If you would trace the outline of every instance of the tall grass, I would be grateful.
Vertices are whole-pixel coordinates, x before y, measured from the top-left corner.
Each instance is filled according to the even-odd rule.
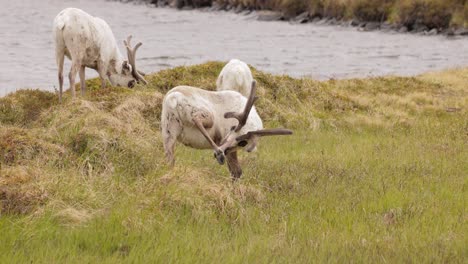
[[[149,87],[99,89],[98,80],[88,80],[89,93],[87,97],[58,105],[56,95],[41,91],[20,91],[0,99],[0,262],[16,263],[83,262],[237,262],[439,262],[462,263],[466,258],[466,179],[468,152],[467,139],[468,68],[412,77],[385,77],[321,82],[267,74],[253,69],[260,98],[256,108],[268,127],[283,126],[296,130],[292,137],[262,139],[258,152],[239,156],[245,173],[240,182],[232,184],[226,168],[217,165],[210,151],[195,150],[178,145],[176,166],[172,169],[165,165],[159,129],[162,96],[174,85],[189,84],[212,90],[223,63],[212,62],[201,65],[168,69],[148,76]]]

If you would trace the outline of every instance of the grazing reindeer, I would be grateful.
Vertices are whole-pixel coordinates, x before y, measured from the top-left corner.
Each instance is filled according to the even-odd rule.
[[[248,65],[242,61],[235,59],[231,59],[223,68],[217,80],[217,91],[228,90],[233,90],[238,92],[247,97],[249,96],[251,84],[253,80],[252,74],[250,69]]]
[[[143,73],[137,70],[135,57],[137,49],[143,44],[139,43],[133,48],[130,45],[131,35],[124,42],[127,51],[128,61],[124,59],[118,48],[115,38],[108,24],[100,18],[94,17],[79,9],[73,8],[67,8],[60,12],[54,20],[53,32],[54,36],[56,51],[56,60],[58,68],[59,89],[59,100],[62,101],[63,83],[63,72],[64,56],[67,56],[72,62],[69,78],[72,97],[75,98],[75,91],[74,86],[76,74],[79,72],[81,84],[81,92],[83,96],[86,88],[85,81],[85,67],[92,68],[98,72],[101,80],[101,87],[105,88],[107,78],[112,85],[133,87],[137,81],[147,84]]]
[[[275,135],[290,135],[292,131],[285,129],[263,129],[262,121],[254,106],[256,99],[256,82],[252,81],[249,99],[234,91],[210,91],[188,86],[179,86],[170,90],[164,98],[163,103],[161,122],[164,148],[167,159],[170,164],[174,166],[174,156],[175,142],[179,141],[187,146],[198,149],[213,149],[215,157],[219,164],[223,165],[226,158],[229,170],[234,180],[241,177],[242,171],[238,161],[237,154],[238,148],[243,148],[248,152],[253,151],[256,147],[259,137]]]

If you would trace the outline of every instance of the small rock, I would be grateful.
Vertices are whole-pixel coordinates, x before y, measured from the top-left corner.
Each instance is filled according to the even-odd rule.
[[[348,22],[343,20],[339,20],[338,23],[338,25],[343,26],[348,26],[349,23]]]
[[[380,29],[384,31],[389,31],[395,29],[395,26],[393,24],[386,22],[385,22],[380,25]]]
[[[249,9],[245,10],[241,13],[241,14],[246,16],[251,14],[253,11]]]
[[[212,11],[219,11],[224,9],[224,7],[220,4],[216,2],[215,1],[210,9]]]
[[[328,21],[326,22],[330,25],[334,25],[338,24],[338,22],[336,18],[333,18]]]
[[[256,18],[260,21],[274,21],[281,20],[283,19],[283,15],[279,12],[269,11],[260,11],[262,12],[258,12],[258,18]]]
[[[323,18],[318,21],[317,22],[318,25],[323,25],[327,24],[328,20],[327,18]]]
[[[184,6],[180,9],[185,11],[192,10],[195,8],[191,6]]]
[[[465,36],[467,36],[468,34],[468,29],[466,28],[461,28],[459,29],[458,29],[454,31],[454,35]]]
[[[353,21],[352,19],[349,23],[350,26],[354,26],[354,27],[359,25],[359,22],[358,21],[353,19]]]
[[[364,28],[365,31],[371,31],[376,30],[380,28],[380,23],[376,22],[369,22],[368,24],[367,22]]]
[[[418,33],[423,32],[428,30],[427,26],[426,26],[422,24],[415,24],[412,29],[411,32],[416,33]]]
[[[185,3],[181,0],[171,0],[169,3],[170,7],[175,8],[181,8],[183,7]]]
[[[234,11],[237,15],[238,14],[242,12],[243,10],[244,12],[244,8],[241,6],[237,6]]]
[[[406,26],[402,26],[398,31],[400,33],[404,33],[408,32],[408,28]]]
[[[152,4],[154,4],[158,7],[164,7],[170,4],[166,1],[159,1],[155,3]]]
[[[451,28],[444,30],[443,33],[448,36],[454,36],[455,34],[453,29]]]
[[[426,35],[427,35],[431,36],[436,35],[438,34],[438,30],[435,28],[431,29],[430,31],[426,31],[425,34]]]
[[[318,23],[321,19],[321,18],[317,16],[313,18],[312,21],[314,23]]]
[[[303,12],[303,13],[299,15],[292,19],[294,22],[299,23],[305,23],[309,22],[309,13],[307,12]]]

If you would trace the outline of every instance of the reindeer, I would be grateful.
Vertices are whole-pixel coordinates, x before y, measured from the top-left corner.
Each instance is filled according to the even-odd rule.
[[[252,74],[250,69],[248,65],[244,62],[236,59],[232,59],[224,66],[218,78],[216,83],[218,91],[227,90],[233,90],[238,92],[242,94],[243,96],[248,97],[250,92],[250,87],[253,80]]]
[[[74,86],[76,74],[79,72],[81,84],[81,94],[84,95],[86,89],[85,78],[85,67],[91,68],[97,71],[101,80],[101,87],[105,89],[107,78],[112,85],[133,87],[137,81],[147,84],[143,73],[137,70],[136,63],[136,53],[138,49],[142,44],[141,42],[132,48],[130,42],[132,37],[130,35],[124,42],[127,52],[128,61],[124,59],[118,48],[115,38],[108,24],[100,18],[94,17],[79,9],[73,8],[67,8],[60,12],[54,20],[53,30],[56,52],[56,62],[58,67],[59,93],[59,101],[62,101],[63,85],[63,71],[64,57],[67,56],[72,62],[69,78],[71,92],[74,99],[75,97],[75,91]]]
[[[291,135],[292,131],[280,128],[274,129],[263,129],[262,121],[254,106],[256,99],[256,82],[252,81],[249,99],[234,91],[210,91],[188,86],[179,86],[172,89],[167,93],[163,101],[161,122],[164,150],[168,162],[172,167],[175,162],[174,153],[176,140],[185,145],[197,149],[213,149],[214,156],[220,165],[224,164],[226,159],[231,176],[235,180],[241,177],[242,170],[238,161],[237,151],[240,147],[248,152],[255,151],[259,137],[277,135]]]

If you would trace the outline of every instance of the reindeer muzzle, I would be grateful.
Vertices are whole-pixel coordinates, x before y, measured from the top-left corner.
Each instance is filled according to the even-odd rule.
[[[225,161],[225,154],[222,152],[216,152],[215,151],[214,156],[220,165],[224,165]]]

